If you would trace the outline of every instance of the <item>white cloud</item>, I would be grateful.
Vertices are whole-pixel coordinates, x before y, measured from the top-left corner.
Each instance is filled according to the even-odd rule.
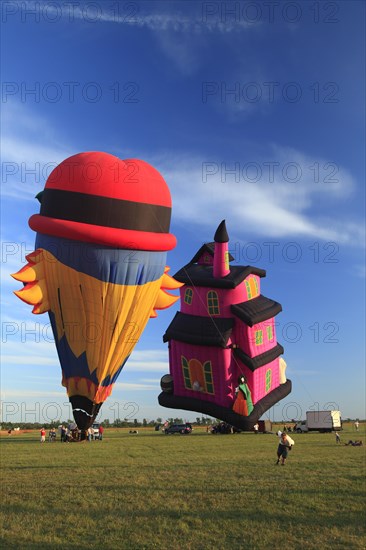
[[[244,158],[224,163],[211,159],[207,160],[197,157],[177,156],[157,160],[155,165],[161,170],[169,184],[173,199],[173,215],[175,219],[195,227],[212,225],[212,219],[220,220],[226,218],[230,223],[229,227],[236,228],[236,238],[246,237],[248,233],[269,237],[315,238],[358,246],[364,246],[364,232],[363,223],[347,219],[347,215],[343,210],[343,200],[351,195],[355,187],[355,183],[351,174],[341,166],[334,166],[325,159],[312,158],[298,151],[273,146],[267,159],[260,159],[254,162]],[[236,167],[236,175],[228,172]]]
[[[72,154],[66,146],[58,143],[53,131],[46,119],[34,114],[21,103],[14,101],[9,101],[3,106],[2,113],[3,118],[2,129],[2,178],[1,193],[2,197],[11,197],[20,200],[28,200],[37,203],[33,197],[43,188],[45,181],[52,170],[58,163]]]
[[[184,33],[191,32],[196,34],[204,32],[210,32],[231,33],[236,30],[240,31],[258,26],[259,22],[253,21],[253,14],[245,19],[239,10],[226,16],[221,14],[221,9],[212,11],[208,3],[206,11],[200,2],[196,11],[194,3],[191,15],[182,14],[178,11],[161,13],[161,7],[167,8],[165,3],[158,6],[159,13],[147,13],[146,8],[151,9],[151,2],[130,3],[120,7],[119,13],[116,12],[115,5],[109,5],[105,3],[96,3],[88,2],[84,5],[76,2],[74,6],[65,7],[60,12],[60,7],[51,3],[47,7],[47,18],[51,20],[62,16],[71,22],[75,19],[81,20],[87,24],[110,23],[126,26],[144,28],[157,33],[165,31],[171,31]],[[35,9],[35,2],[31,0],[25,2],[29,9]]]
[[[57,357],[51,358],[53,357],[47,357],[34,355],[30,355],[32,351],[28,350],[24,355],[15,355],[11,356],[3,355],[2,360],[3,364],[8,365],[20,365],[25,363],[25,357],[26,359],[26,366],[29,367],[36,365],[37,366],[53,366],[57,365]]]
[[[327,159],[312,157],[294,149],[273,145],[268,148],[267,157],[227,159],[207,158],[182,153],[156,155],[148,160],[162,172],[170,187],[173,200],[173,218],[179,222],[196,227],[212,226],[212,219],[220,220],[226,218],[230,223],[229,230],[232,238],[245,239],[248,234],[268,237],[287,238],[315,238],[355,246],[364,246],[364,227],[362,223],[347,217],[347,211],[343,209],[344,201],[351,196],[357,184],[347,169]],[[20,127],[15,135],[5,135],[4,158],[14,159],[14,162],[56,162],[71,154],[51,140],[40,142],[31,139],[31,133],[24,142]],[[4,196],[16,196],[18,200],[32,198],[41,186],[33,184],[27,187],[13,179],[11,185],[2,185]],[[32,116],[22,106],[26,128],[32,128]],[[17,109],[10,106],[10,121]],[[33,128],[38,128],[36,116]],[[236,174],[230,173],[235,168]],[[235,228],[235,234],[230,228]]]
[[[21,399],[38,398],[42,399],[43,398],[47,399],[51,397],[60,398],[66,398],[66,390],[60,391],[43,391],[27,389],[4,389],[1,394],[1,400],[6,401],[10,399],[19,398]]]
[[[152,372],[165,373],[169,368],[168,350],[134,350],[126,364],[123,370],[124,373],[145,372]]]

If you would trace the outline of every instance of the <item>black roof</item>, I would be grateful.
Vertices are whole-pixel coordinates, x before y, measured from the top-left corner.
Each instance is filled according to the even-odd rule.
[[[198,262],[199,258],[206,252],[210,254],[211,256],[215,256],[214,255],[215,242],[209,242],[211,243],[206,243],[202,245],[195,255],[191,260],[188,265],[191,264]],[[229,261],[233,261],[235,259],[229,252]]]
[[[190,344],[212,346],[221,347],[225,348],[231,335],[234,324],[234,319],[230,318],[219,318],[195,316],[177,312],[174,318],[163,337],[163,341],[166,342],[170,340],[174,340]]]
[[[277,344],[276,346],[269,350],[263,353],[252,358],[239,348],[234,348],[234,355],[240,359],[249,369],[253,371],[271,362],[278,357],[284,353],[283,345]]]
[[[245,278],[251,274],[257,275],[260,277],[266,277],[266,271],[262,269],[250,266],[230,266],[230,273],[224,277],[216,278],[213,275],[213,266],[208,266],[196,264],[188,264],[181,269],[173,276],[176,280],[187,285],[217,288],[223,288],[232,289],[237,287]]]
[[[282,306],[277,302],[262,295],[258,295],[260,296],[239,304],[231,305],[231,311],[239,318],[251,327],[255,324],[264,321],[273,317],[282,311]]]

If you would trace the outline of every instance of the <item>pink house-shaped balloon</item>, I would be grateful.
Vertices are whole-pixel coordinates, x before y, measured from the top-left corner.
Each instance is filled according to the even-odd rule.
[[[282,359],[283,347],[277,341],[274,317],[283,310],[280,303],[261,295],[261,280],[266,274],[265,270],[251,266],[229,266],[233,259],[228,250],[228,236],[224,220],[215,233],[214,242],[203,245],[189,263],[175,274],[174,278],[185,285],[180,288],[181,311],[176,314],[164,336],[164,341],[169,343],[170,374],[163,376],[161,384],[163,391],[159,397],[159,403],[166,407],[197,411],[222,419],[241,429],[251,429],[262,414],[291,391],[291,383],[285,376],[286,362]],[[239,379],[243,374],[246,378],[247,384],[250,390],[254,408],[250,415],[245,417],[232,411]]]

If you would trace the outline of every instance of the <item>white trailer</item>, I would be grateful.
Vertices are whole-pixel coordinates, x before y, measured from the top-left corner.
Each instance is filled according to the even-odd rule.
[[[298,422],[295,429],[297,433],[301,433],[310,431],[329,432],[343,429],[342,428],[342,424],[340,411],[332,410],[334,411],[306,411],[306,421]]]

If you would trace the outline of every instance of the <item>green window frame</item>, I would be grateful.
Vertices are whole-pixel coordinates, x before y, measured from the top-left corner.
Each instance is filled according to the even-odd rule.
[[[247,299],[251,299],[259,295],[259,291],[258,284],[256,277],[252,276],[254,277],[249,277],[249,280],[245,280],[245,284],[247,292]]]
[[[217,292],[213,291],[209,291],[207,294],[207,303],[208,311],[210,315],[219,315],[220,313],[219,303],[218,296]]]
[[[185,292],[184,298],[184,302],[188,305],[190,305],[192,304],[193,296],[193,291],[191,288],[187,288]]]
[[[187,389],[192,389],[189,366],[187,359],[183,356],[181,356],[182,371],[183,371],[184,384]]]
[[[212,366],[211,361],[206,361],[203,365],[204,375],[206,386],[206,393],[208,393],[214,395],[214,388],[212,372]]]
[[[273,339],[273,329],[272,325],[268,325],[266,328],[267,335],[267,339],[268,341],[272,341]]]
[[[257,346],[263,344],[263,331],[261,330],[256,330],[255,333],[255,345]]]
[[[272,378],[272,371],[273,370],[269,369],[266,371],[265,378],[265,392],[267,393],[269,392],[271,388]]]
[[[206,361],[203,365],[203,373],[206,387],[204,391],[206,393],[213,395],[215,394],[214,387],[213,377],[212,372],[212,365],[211,361]],[[183,356],[181,356],[181,362],[184,382],[185,389],[193,390],[191,380],[189,363],[187,359]]]
[[[245,280],[245,284],[247,292],[247,298],[250,299],[252,298],[252,296],[250,284],[248,280]]]

